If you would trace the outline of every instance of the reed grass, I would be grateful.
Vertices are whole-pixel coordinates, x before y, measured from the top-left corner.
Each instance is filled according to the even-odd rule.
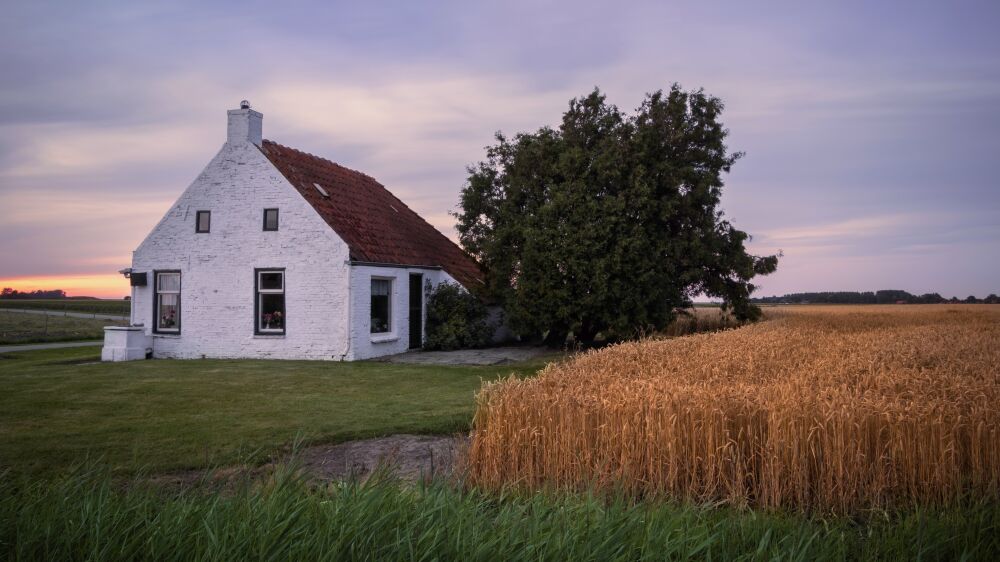
[[[926,306],[804,307],[769,310],[770,321],[716,333],[622,344],[547,367],[538,377],[485,383],[479,395],[467,468],[470,482],[486,489],[618,489],[636,497],[663,497],[736,506],[840,513],[951,504],[970,494],[997,501],[1000,484],[1000,305]]]
[[[823,519],[668,504],[636,504],[619,497],[608,500],[594,495],[495,495],[473,490],[464,492],[440,480],[420,487],[406,486],[382,474],[363,483],[349,482],[318,488],[309,486],[287,466],[264,482],[246,482],[225,492],[200,487],[170,491],[136,481],[125,483],[112,480],[104,469],[82,468],[53,481],[0,478],[0,560],[112,561],[117,560],[434,560],[492,561],[543,560],[805,560],[884,559],[990,560],[1000,547],[997,531],[1000,513],[995,504],[976,503],[960,510],[922,511],[879,517],[861,523],[845,518]]]

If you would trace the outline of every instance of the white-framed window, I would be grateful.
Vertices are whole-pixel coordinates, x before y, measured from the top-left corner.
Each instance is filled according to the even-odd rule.
[[[181,321],[181,275],[179,271],[155,271],[154,276],[154,316],[155,320],[154,327],[154,332],[161,333],[180,333]]]
[[[260,334],[284,334],[286,326],[285,293],[285,269],[255,269],[255,333]]]
[[[381,278],[373,277],[371,280],[371,305],[370,303],[371,315],[370,332],[373,334],[390,333],[392,329],[392,288],[393,280],[388,278]]]

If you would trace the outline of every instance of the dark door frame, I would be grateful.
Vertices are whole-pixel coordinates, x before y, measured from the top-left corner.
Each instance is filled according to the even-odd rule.
[[[409,349],[418,349],[422,347],[423,341],[423,309],[424,305],[423,290],[423,273],[409,273],[409,301],[408,305]]]

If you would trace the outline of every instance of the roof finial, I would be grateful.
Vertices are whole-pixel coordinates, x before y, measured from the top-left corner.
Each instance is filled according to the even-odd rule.
[[[249,109],[252,107],[251,106],[249,101],[244,99],[240,103],[240,109]]]

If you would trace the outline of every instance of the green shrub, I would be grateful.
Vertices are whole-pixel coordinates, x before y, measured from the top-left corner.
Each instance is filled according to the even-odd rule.
[[[494,331],[488,320],[488,310],[480,300],[456,284],[442,283],[435,288],[428,298],[424,348],[430,350],[450,350],[485,346],[489,343]]]

